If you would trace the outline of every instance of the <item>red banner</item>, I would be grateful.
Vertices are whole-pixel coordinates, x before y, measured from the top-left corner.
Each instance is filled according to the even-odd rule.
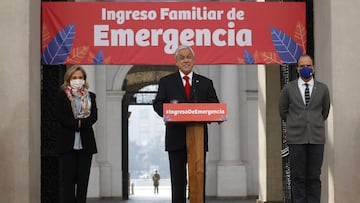
[[[306,34],[305,3],[284,2],[43,2],[42,7],[42,64],[175,64],[174,53],[177,47],[181,44],[190,46],[194,49],[196,64],[289,64],[296,63],[297,58],[306,52]]]

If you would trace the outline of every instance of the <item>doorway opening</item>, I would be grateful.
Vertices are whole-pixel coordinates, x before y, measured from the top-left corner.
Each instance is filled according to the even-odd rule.
[[[123,183],[123,198],[133,200],[157,200],[161,199],[170,200],[171,198],[170,174],[167,151],[165,153],[165,126],[163,120],[153,109],[152,103],[155,98],[158,88],[158,83],[160,78],[177,70],[176,66],[133,66],[128,73],[123,84],[123,90],[126,92],[123,98],[123,108],[122,149],[123,153],[122,157]],[[160,174],[159,189],[159,193],[154,194],[154,187],[152,177],[156,169]]]
[[[129,199],[159,199],[170,198],[171,194],[169,167],[168,158],[167,154],[164,150],[165,138],[165,126],[162,118],[156,114],[152,106],[152,101],[155,97],[158,85],[147,85],[138,92],[134,94],[134,104],[129,104],[128,110],[129,114],[128,122],[129,164],[130,184]],[[153,184],[153,179],[152,179],[155,169],[160,175],[160,179],[157,193]]]

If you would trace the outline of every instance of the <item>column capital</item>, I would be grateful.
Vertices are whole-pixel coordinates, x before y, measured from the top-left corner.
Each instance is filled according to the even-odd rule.
[[[113,90],[115,91],[109,90],[111,91],[106,91],[106,95],[109,100],[113,100],[122,99],[126,92],[125,91],[121,91]]]

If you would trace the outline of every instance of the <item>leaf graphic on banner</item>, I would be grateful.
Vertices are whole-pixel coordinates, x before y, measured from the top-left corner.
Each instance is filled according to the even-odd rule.
[[[252,55],[254,59],[254,62],[259,62],[260,58],[260,54],[258,50],[255,50]]]
[[[101,49],[96,55],[94,59],[93,60],[93,64],[103,64],[104,59],[103,58],[103,52]]]
[[[100,50],[97,55],[100,55],[100,51],[102,56],[102,59],[98,58],[96,58],[100,56],[95,56],[95,54],[91,51],[89,51],[89,55],[87,59],[87,63],[92,64],[110,64],[111,62],[111,56],[105,57],[103,57],[103,52],[104,51]],[[98,63],[95,62],[100,62]]]
[[[286,64],[295,64],[300,56],[303,55],[303,50],[302,52],[301,48],[293,39],[283,32],[275,28],[271,28],[271,32],[273,44],[275,47],[275,49],[283,63]]]
[[[251,54],[250,52],[245,49],[244,52],[244,58],[245,64],[255,64],[255,62],[254,58]]]
[[[104,59],[104,64],[110,64],[111,60],[111,56],[107,57]]]
[[[81,47],[77,47],[72,49],[65,63],[70,64],[80,64],[81,60],[82,62],[83,60],[88,53],[89,51],[89,47],[87,46],[83,46]]]
[[[301,46],[302,50],[304,50],[305,53],[306,51],[306,29],[304,25],[299,22],[298,22],[296,26],[295,37],[296,42]]]
[[[244,59],[240,57],[237,57],[238,64],[245,64]]]
[[[51,37],[49,36],[51,36],[49,31],[45,23],[43,23],[42,28],[42,53],[43,53],[46,47],[50,41]]]
[[[68,56],[72,46],[75,35],[75,28],[74,24],[70,24],[62,30],[53,38],[45,49],[43,54],[42,57],[42,63],[45,64],[63,64]]]
[[[250,54],[250,52],[248,52],[251,56],[253,58],[254,64],[257,60],[258,62],[260,58],[259,54],[260,55],[258,50],[255,50],[253,54]],[[237,57],[238,64],[246,64],[245,61],[245,59],[241,57]],[[244,55],[245,57],[245,52]]]
[[[277,54],[274,52],[262,52],[261,55],[262,59],[265,63],[266,64],[280,64],[282,63],[280,59],[279,59]]]

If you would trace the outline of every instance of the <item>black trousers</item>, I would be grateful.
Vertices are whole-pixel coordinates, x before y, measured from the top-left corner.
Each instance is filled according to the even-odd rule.
[[[92,158],[92,154],[88,153],[83,150],[74,150],[71,152],[60,155],[60,159],[62,167],[62,197],[63,203],[86,203],[87,190],[90,172]]]
[[[186,203],[186,197],[187,175],[187,154],[186,150],[180,150],[178,151],[170,151],[168,152],[169,156],[170,170],[171,179],[172,199],[172,203]],[[205,162],[206,158],[206,152],[204,152],[204,186],[205,186],[206,174],[205,176],[206,170]],[[203,192],[204,200],[205,202],[205,188],[204,189],[204,194]]]
[[[170,171],[171,179],[172,201],[172,203],[185,203],[186,201],[186,195],[187,175],[187,171],[186,167],[187,161],[187,154],[186,150],[180,150],[178,151],[170,151],[168,152],[169,158]]]
[[[289,144],[290,156],[291,185],[291,189],[292,203],[320,203],[321,191],[321,181],[320,177],[321,173],[321,167],[323,162],[324,144]]]

